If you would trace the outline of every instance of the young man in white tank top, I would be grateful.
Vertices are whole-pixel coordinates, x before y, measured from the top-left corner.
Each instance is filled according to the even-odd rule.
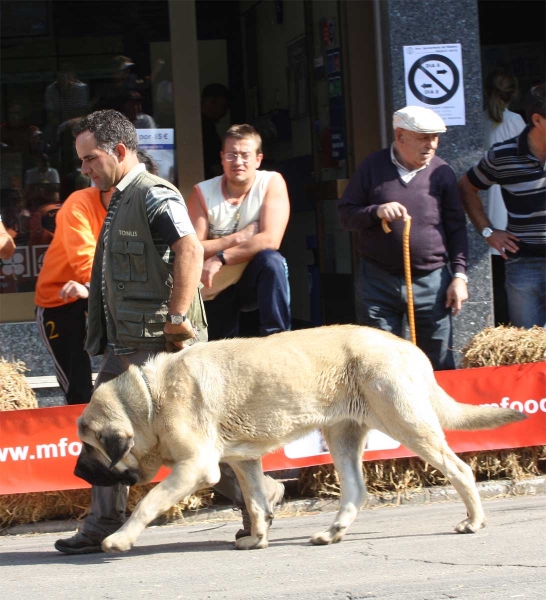
[[[187,203],[189,214],[197,234],[205,249],[205,261],[201,278],[209,329],[209,340],[236,337],[239,333],[239,313],[258,309],[261,335],[266,335],[290,329],[290,295],[286,262],[278,251],[288,223],[290,207],[285,181],[279,173],[258,170],[263,157],[260,136],[251,125],[234,125],[225,133],[221,158],[224,175],[196,184]]]
[[[288,222],[290,207],[285,181],[279,173],[258,170],[263,157],[260,136],[251,125],[234,125],[225,133],[221,158],[224,175],[200,183],[195,186],[187,202],[188,211],[197,235],[205,249],[205,259],[201,280],[204,285],[202,296],[205,301],[209,340],[236,337],[239,333],[240,312],[259,309],[260,335],[266,335],[290,329],[290,294],[286,261],[278,251]],[[235,507],[241,509],[244,527],[237,532],[236,538],[250,535],[250,517],[245,507],[235,475],[227,465],[221,464],[222,477],[214,489],[233,500]],[[281,502],[284,494],[284,485],[266,475],[265,485],[272,508]]]

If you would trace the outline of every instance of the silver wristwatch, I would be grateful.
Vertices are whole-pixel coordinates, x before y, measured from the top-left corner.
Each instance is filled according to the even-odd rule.
[[[453,275],[454,278],[458,278],[463,280],[464,282],[468,284],[468,278],[466,274],[459,272],[458,272]]]
[[[188,317],[184,314],[167,314],[167,321],[173,324],[178,325],[184,322],[187,318]]]
[[[486,227],[482,230],[481,235],[485,238],[489,238],[493,233],[493,229],[489,228],[490,227]]]

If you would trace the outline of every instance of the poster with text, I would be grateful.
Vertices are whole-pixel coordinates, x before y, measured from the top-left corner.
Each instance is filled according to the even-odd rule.
[[[170,128],[160,128],[156,129],[137,129],[139,148],[147,153],[158,166],[158,176],[172,183],[175,182],[174,132],[174,129]]]

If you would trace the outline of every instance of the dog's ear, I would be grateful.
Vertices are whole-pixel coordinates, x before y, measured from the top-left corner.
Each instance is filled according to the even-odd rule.
[[[105,452],[111,461],[109,468],[110,470],[125,457],[130,451],[134,444],[134,439],[132,435],[126,435],[119,431],[115,431],[111,429],[107,429],[102,431],[98,438],[102,445]]]

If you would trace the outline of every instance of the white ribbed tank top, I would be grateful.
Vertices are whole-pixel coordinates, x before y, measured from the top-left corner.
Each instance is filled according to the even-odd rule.
[[[259,220],[260,212],[268,185],[271,179],[276,173],[268,171],[256,171],[256,178],[246,197],[240,205],[233,205],[227,201],[223,175],[197,184],[198,190],[208,215],[209,228],[208,239],[215,239],[229,235],[244,228],[251,223]]]

